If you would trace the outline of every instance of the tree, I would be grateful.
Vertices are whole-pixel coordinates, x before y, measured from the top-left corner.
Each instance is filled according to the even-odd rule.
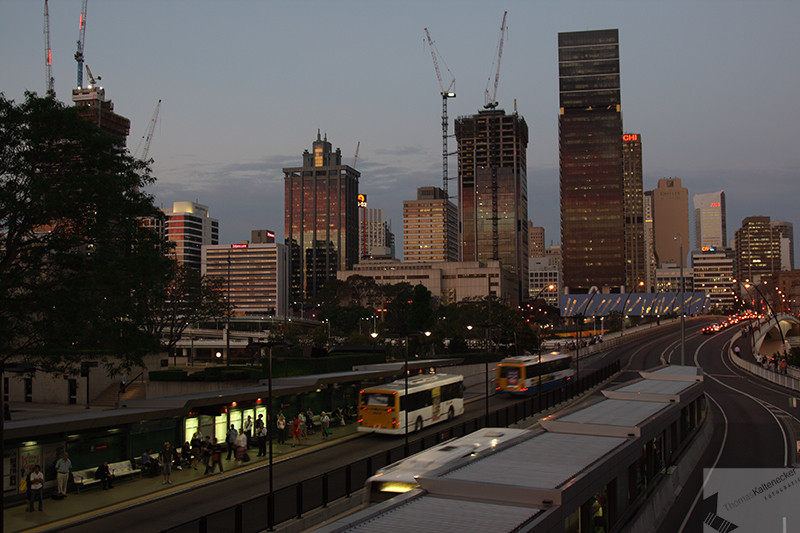
[[[140,299],[137,303],[142,305],[139,322],[142,326],[153,338],[162,339],[163,345],[169,356],[175,356],[175,347],[188,326],[210,318],[223,316],[229,311],[223,292],[223,278],[203,276],[196,270],[172,261],[171,268],[165,272],[161,283],[150,288],[148,297]]]
[[[11,358],[22,357],[46,370],[73,374],[83,359],[101,360],[109,370],[141,364],[141,356],[157,348],[157,339],[138,322],[148,312],[147,298],[153,287],[163,283],[169,269],[166,240],[141,223],[142,219],[161,216],[150,195],[142,190],[154,182],[148,163],[133,159],[119,140],[102,133],[94,124],[79,117],[73,107],[27,92],[24,103],[16,104],[0,93],[0,364]]]

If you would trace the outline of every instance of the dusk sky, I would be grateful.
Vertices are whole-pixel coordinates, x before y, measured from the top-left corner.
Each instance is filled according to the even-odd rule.
[[[689,190],[690,208],[693,194],[724,190],[727,197],[729,243],[744,217],[758,214],[792,222],[800,239],[800,30],[800,2],[790,0],[735,1],[510,1],[505,3],[462,1],[319,1],[265,2],[162,0],[88,0],[85,59],[119,112],[133,121],[128,146],[134,152],[145,134],[159,98],[163,101],[150,152],[158,182],[151,190],[160,206],[171,207],[173,201],[192,200],[205,204],[220,222],[221,244],[249,239],[251,229],[273,229],[283,243],[283,167],[298,165],[320,129],[351,166],[359,140],[360,191],[368,195],[369,206],[386,209],[402,255],[402,200],[415,198],[417,186],[441,185],[441,97],[423,28],[428,27],[443,61],[443,76],[455,75],[457,97],[449,101],[450,131],[455,117],[476,113],[481,107],[496,55],[503,10],[509,11],[497,100],[508,113],[516,107],[529,125],[528,167],[529,219],[546,228],[547,244],[560,242],[558,171],[558,87],[557,36],[558,32],[619,28],[624,131],[643,135],[644,190],[656,188],[658,178],[678,177]],[[0,9],[0,92],[20,102],[26,90],[45,93],[43,0],[4,0]],[[50,23],[57,99],[70,103],[76,80],[75,55],[81,0],[50,0]],[[456,176],[456,158],[450,158],[450,175]]]

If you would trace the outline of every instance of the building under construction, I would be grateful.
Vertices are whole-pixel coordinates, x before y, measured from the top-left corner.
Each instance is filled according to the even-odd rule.
[[[72,99],[80,116],[95,123],[103,132],[117,138],[125,145],[130,129],[130,120],[114,112],[114,106],[112,100],[106,100],[104,88],[93,85],[72,90]]]

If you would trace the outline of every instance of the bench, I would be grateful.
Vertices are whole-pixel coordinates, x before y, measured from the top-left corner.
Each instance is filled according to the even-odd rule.
[[[95,475],[96,468],[87,469],[78,471],[73,471],[72,476],[74,484],[78,490],[79,494],[81,488],[101,483],[101,480],[95,478],[94,473]]]
[[[97,467],[77,471],[73,471],[72,475],[74,484],[80,494],[80,489],[101,483],[101,480],[95,478],[95,474]],[[130,459],[118,462],[109,464],[109,469],[115,479],[118,479],[134,475],[141,472],[141,468],[134,467]]]
[[[141,469],[134,466],[130,460],[126,460],[119,462],[109,464],[109,469],[116,480],[127,476],[134,476],[137,474],[141,473]]]

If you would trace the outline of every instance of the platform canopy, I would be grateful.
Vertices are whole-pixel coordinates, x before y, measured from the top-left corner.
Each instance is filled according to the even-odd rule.
[[[560,308],[562,317],[570,317],[579,315],[600,317],[612,314],[621,314],[625,316],[662,316],[681,313],[681,292],[663,292],[661,293],[579,294],[560,295]],[[710,306],[710,294],[703,292],[684,292],[684,308],[687,315],[695,315],[704,314]]]

